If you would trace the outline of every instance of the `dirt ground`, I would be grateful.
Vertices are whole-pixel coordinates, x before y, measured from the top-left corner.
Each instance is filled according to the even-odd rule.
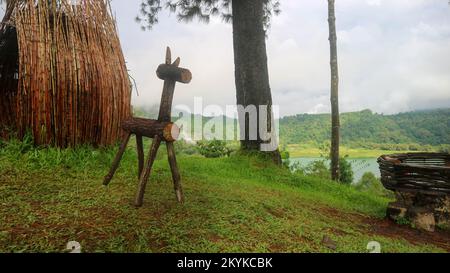
[[[437,230],[434,232],[429,232],[416,229],[406,225],[401,225],[389,219],[381,219],[369,217],[355,213],[345,213],[330,207],[324,207],[319,210],[330,217],[337,217],[351,221],[361,223],[361,229],[366,230],[367,234],[379,235],[385,237],[399,239],[404,239],[414,245],[425,244],[431,244],[443,249],[450,253],[450,230]]]

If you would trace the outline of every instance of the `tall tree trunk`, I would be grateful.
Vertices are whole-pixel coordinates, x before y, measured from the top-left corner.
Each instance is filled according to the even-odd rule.
[[[328,20],[329,24],[330,57],[331,75],[331,99],[332,121],[331,151],[330,158],[331,156],[331,176],[334,181],[339,181],[340,177],[339,159],[340,131],[339,102],[339,73],[338,66],[337,47],[337,43],[335,8],[335,0],[328,0],[328,10],[329,16]]]
[[[263,21],[264,15],[264,1],[258,0],[232,0],[233,26],[234,53],[235,69],[235,80],[237,96],[237,105],[245,107],[252,106],[256,106],[259,120],[261,114],[258,106],[267,106],[267,127],[270,132],[273,126],[272,113],[272,99],[268,71],[266,45],[266,34]],[[245,139],[241,141],[241,149],[248,151],[260,151],[262,144],[266,143],[260,135],[259,130],[261,124],[258,123],[257,127],[258,131],[256,140],[249,137],[250,126],[254,125],[249,123],[249,117],[247,114],[245,118],[240,117],[239,120],[241,127],[241,131],[245,127]],[[269,152],[273,159],[277,164],[281,164],[281,157],[277,146],[275,151]]]

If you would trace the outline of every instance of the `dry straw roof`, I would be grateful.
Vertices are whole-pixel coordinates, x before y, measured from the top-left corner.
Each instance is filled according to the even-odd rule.
[[[116,27],[108,1],[100,0],[79,0],[75,6],[72,0],[13,0],[8,2],[7,11],[0,30],[0,97],[7,105],[1,105],[0,114],[9,116],[9,122],[0,118],[0,126],[13,128],[19,136],[23,136],[27,130],[31,131],[37,144],[54,144],[62,147],[81,144],[108,145],[116,142],[121,135],[120,123],[130,116],[131,87]],[[2,44],[17,44],[16,61],[4,57],[15,55]]]

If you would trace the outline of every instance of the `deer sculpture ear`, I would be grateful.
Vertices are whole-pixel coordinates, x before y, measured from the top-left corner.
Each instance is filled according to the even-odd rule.
[[[170,65],[172,61],[170,60],[172,59],[171,56],[171,49],[168,47],[167,46],[166,52],[166,56],[165,60],[166,58],[165,63],[168,65]]]
[[[180,63],[180,61],[181,61],[179,57],[178,57],[172,65],[178,67],[179,67]]]

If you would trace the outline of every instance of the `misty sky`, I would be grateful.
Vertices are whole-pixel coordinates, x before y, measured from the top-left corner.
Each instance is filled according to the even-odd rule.
[[[377,112],[387,113],[450,106],[450,6],[446,0],[336,0],[341,82],[341,111],[353,111],[369,108]],[[133,105],[159,104],[162,82],[155,77],[155,68],[163,61],[165,45],[171,45],[174,54],[181,57],[183,65],[193,71],[194,79],[189,86],[177,86],[175,104],[193,105],[193,96],[203,97],[206,104],[235,104],[234,73],[231,26],[224,23],[219,19],[214,20],[208,25],[196,22],[188,24],[178,22],[174,14],[161,13],[160,22],[149,32],[142,32],[134,20],[140,0],[116,0],[112,2],[116,13],[122,43],[130,72],[137,81],[140,95],[133,98]],[[279,105],[282,115],[305,113],[329,112],[329,55],[327,13],[327,0],[281,0],[283,14],[274,18],[268,41],[269,70],[274,103]]]
[[[380,113],[393,113],[419,109],[450,107],[450,6],[447,0],[336,0],[341,85],[340,90],[341,110],[345,112],[361,110],[368,108]],[[160,23],[151,31],[143,32],[135,21],[141,0],[112,0],[125,55],[130,73],[138,81],[139,97],[134,90],[133,105],[154,105],[159,103],[163,83],[155,76],[156,67],[163,62],[165,46],[170,45],[174,55],[181,57],[181,65],[192,70],[194,78],[190,85],[177,85],[174,103],[192,106],[194,96],[203,98],[205,104],[230,105],[235,104],[234,72],[231,25],[224,23],[219,19],[212,20],[209,25],[195,22],[187,24],[178,22],[175,15],[164,12],[160,14]],[[279,105],[282,116],[300,113],[316,113],[329,112],[329,96],[330,82],[327,7],[327,0],[281,0],[283,14],[274,18],[267,42],[268,48],[270,79],[274,103]]]

